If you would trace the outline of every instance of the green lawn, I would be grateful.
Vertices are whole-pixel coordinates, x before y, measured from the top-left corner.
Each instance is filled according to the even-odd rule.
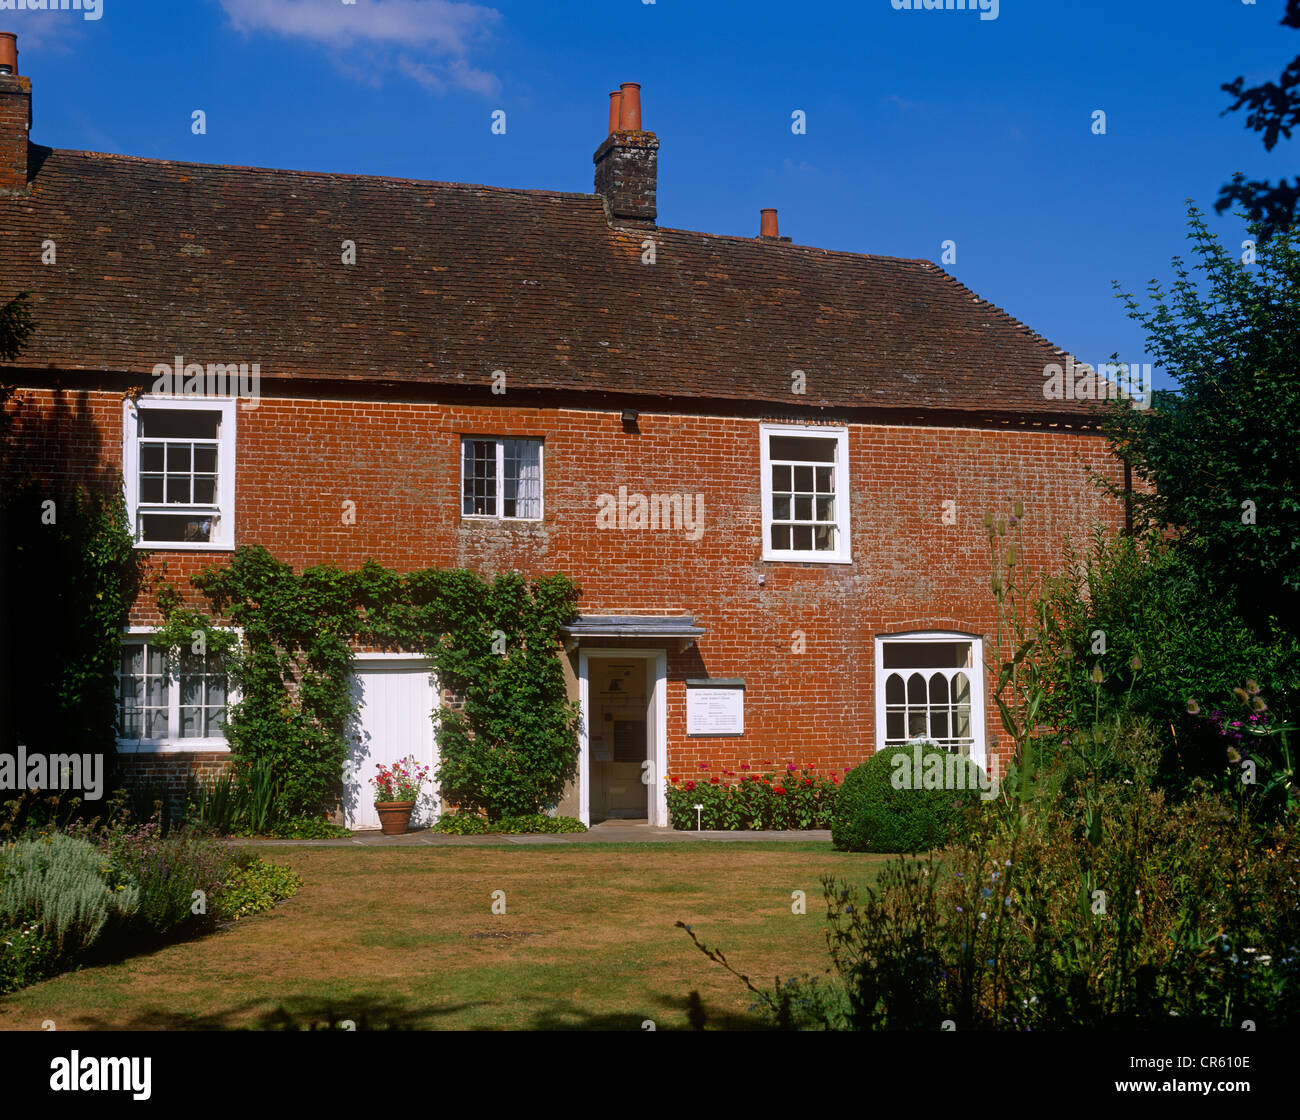
[[[826,968],[821,876],[828,873],[858,884],[872,879],[885,858],[834,852],[828,843],[699,843],[625,845],[263,849],[264,859],[293,866],[305,879],[301,892],[269,914],[242,920],[228,930],[144,956],[59,977],[0,999],[0,1029],[39,1029],[45,1019],[62,1029],[219,1029],[278,1025],[286,1012],[300,1025],[350,1019],[360,1028],[381,1026],[426,1029],[639,1029],[648,1018],[660,1029],[684,1029],[691,990],[697,990],[710,1028],[741,1028],[759,1025],[741,982],[705,958],[674,923],[681,919],[762,987],[779,976]],[[791,914],[794,890],[807,891],[807,916]],[[506,914],[492,914],[492,892],[505,891]]]

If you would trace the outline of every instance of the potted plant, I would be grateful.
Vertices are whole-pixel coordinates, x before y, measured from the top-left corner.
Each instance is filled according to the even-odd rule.
[[[411,755],[388,766],[378,765],[377,776],[371,780],[375,788],[375,806],[379,814],[382,833],[386,835],[404,834],[408,831],[410,818],[419,794],[421,784],[428,778],[429,769],[419,765]]]

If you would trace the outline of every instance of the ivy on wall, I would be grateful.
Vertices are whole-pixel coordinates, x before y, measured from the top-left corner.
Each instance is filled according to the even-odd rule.
[[[471,571],[427,569],[400,576],[371,560],[353,572],[322,564],[297,573],[260,546],[242,546],[227,565],[211,567],[191,578],[225,625],[242,631],[242,642],[200,612],[181,606],[179,593],[168,585],[158,599],[166,623],[158,643],[222,655],[240,697],[228,712],[227,736],[238,764],[270,763],[280,783],[279,816],[319,814],[336,800],[355,711],[349,689],[355,644],[428,656],[440,684],[455,693],[460,706],[429,713],[437,728],[440,762],[437,778],[443,797],[462,807],[481,809],[492,819],[541,811],[556,804],[577,767],[577,706],[568,700],[557,643],[559,627],[573,616],[580,591],[566,576],[554,575],[529,582],[516,573],[498,574],[490,583]]]

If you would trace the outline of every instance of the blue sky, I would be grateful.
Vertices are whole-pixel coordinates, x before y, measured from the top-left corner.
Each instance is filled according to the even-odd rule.
[[[0,28],[19,34],[20,70],[34,79],[34,141],[51,146],[204,162],[306,169],[591,192],[592,153],[607,132],[608,92],[624,80],[641,82],[645,125],[660,136],[660,225],[753,237],[764,205],[780,209],[781,232],[802,245],[939,260],[945,239],[956,242],[955,276],[1082,360],[1148,361],[1141,331],[1114,296],[1112,281],[1141,292],[1151,277],[1169,278],[1171,255],[1186,252],[1186,199],[1209,212],[1211,228],[1234,247],[1246,236],[1240,219],[1213,215],[1212,204],[1233,170],[1272,179],[1293,175],[1300,138],[1268,154],[1218,87],[1241,73],[1250,83],[1275,77],[1300,50],[1300,33],[1279,26],[1285,0],[1090,0],[1000,0],[996,20],[965,11],[895,11],[890,0],[798,4],[699,0],[500,0],[491,4],[412,0],[103,0],[102,19],[73,12],[0,11]],[[194,109],[207,113],[206,135],[190,130]],[[506,135],[490,131],[495,109],[506,111]],[[806,112],[806,134],[791,131],[793,111]],[[1106,113],[1106,134],[1093,134],[1093,112]]]

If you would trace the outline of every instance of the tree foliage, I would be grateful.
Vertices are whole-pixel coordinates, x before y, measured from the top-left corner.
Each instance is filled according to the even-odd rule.
[[[1244,78],[1240,76],[1220,88],[1237,98],[1224,114],[1248,108],[1247,127],[1262,134],[1266,150],[1272,151],[1280,137],[1290,138],[1293,130],[1300,122],[1300,55],[1284,68],[1277,82],[1269,81],[1257,86],[1246,87]],[[1292,184],[1284,179],[1276,183],[1257,180],[1248,181],[1239,172],[1222,190],[1214,208],[1221,214],[1235,204],[1242,206],[1251,221],[1258,224],[1261,239],[1265,240],[1293,225],[1300,196],[1300,176]],[[1288,0],[1286,12],[1281,22],[1284,27],[1300,28],[1300,0]]]
[[[1257,262],[1247,264],[1223,248],[1195,207],[1190,207],[1188,223],[1197,261],[1191,266],[1174,257],[1176,280],[1168,292],[1154,279],[1148,286],[1151,308],[1143,309],[1132,294],[1121,293],[1130,315],[1146,329],[1149,351],[1179,384],[1178,392],[1157,392],[1149,410],[1110,406],[1106,432],[1117,455],[1131,465],[1140,485],[1132,500],[1137,519],[1168,533],[1214,593],[1233,597],[1246,618],[1265,628],[1274,617],[1294,629],[1300,606],[1300,457],[1297,453],[1297,418],[1300,414],[1300,382],[1295,345],[1300,335],[1300,231],[1286,231],[1259,246]]]

